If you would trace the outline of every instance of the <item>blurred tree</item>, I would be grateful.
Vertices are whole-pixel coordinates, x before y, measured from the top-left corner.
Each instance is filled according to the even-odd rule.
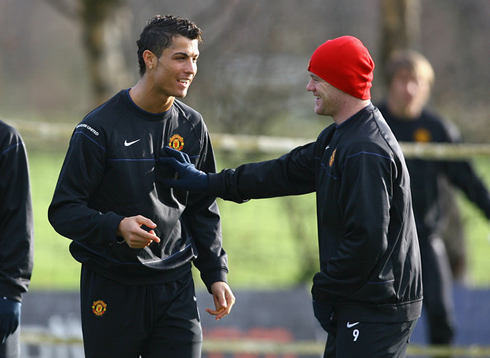
[[[87,60],[87,66],[95,103],[98,104],[103,103],[111,95],[112,91],[110,84],[110,79],[105,70],[104,62],[106,42],[105,29],[105,25],[112,14],[126,3],[126,0],[45,0],[65,16],[80,22],[82,29],[82,40]]]
[[[381,17],[382,21],[381,32],[381,43],[380,64],[383,68],[389,55],[394,51],[400,49],[408,49],[419,50],[420,44],[421,5],[419,0],[380,0],[381,6]]]

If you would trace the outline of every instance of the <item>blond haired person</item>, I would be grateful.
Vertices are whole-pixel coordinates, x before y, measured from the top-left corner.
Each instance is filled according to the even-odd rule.
[[[442,196],[445,192],[443,186],[446,180],[463,191],[469,199],[477,205],[489,219],[490,217],[490,195],[468,161],[442,161],[411,159],[406,162],[410,173],[414,212],[421,251],[424,292],[424,311],[428,320],[428,333],[430,343],[447,345],[453,343],[455,332],[455,324],[452,294],[452,275],[445,246],[441,236],[447,217],[447,211],[442,208]],[[396,52],[391,56],[385,68],[388,88],[388,92],[384,103],[378,106],[398,140],[402,142],[437,143],[455,143],[461,141],[456,127],[432,111],[427,106],[434,80],[434,71],[428,60],[420,53],[409,50]]]

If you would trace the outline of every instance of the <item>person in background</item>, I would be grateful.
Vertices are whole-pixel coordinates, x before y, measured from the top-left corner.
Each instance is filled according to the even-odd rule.
[[[213,297],[215,308],[206,310],[218,319],[227,316],[236,300],[227,283],[227,255],[223,249],[220,216],[215,197],[166,188],[159,184],[162,178],[172,177],[172,172],[157,163],[165,145],[189,154],[197,168],[211,172],[216,170],[214,154],[207,128],[200,114],[176,98],[184,98],[196,74],[202,32],[193,22],[179,17],[157,15],[149,21],[137,41],[140,78],[134,87],[123,90],[87,115],[74,130],[48,213],[51,224],[60,234],[72,240],[70,250],[74,258],[82,263],[81,280],[81,312],[85,357],[152,358],[168,357],[179,358],[196,358],[201,356],[202,332],[191,270],[192,262],[199,270],[203,281]]]
[[[0,121],[0,272],[0,358],[19,358],[20,346],[19,340],[22,298],[23,294],[27,292],[31,277],[33,266],[34,237],[33,218],[27,153],[22,138],[16,129]]]
[[[441,161],[417,159],[408,159],[407,164],[410,174],[414,212],[421,251],[424,289],[424,311],[427,315],[429,340],[431,344],[446,345],[453,343],[455,334],[454,304],[452,298],[452,274],[445,246],[441,234],[447,221],[447,212],[441,204],[446,187],[441,187],[446,181],[462,190],[470,201],[474,203],[482,210],[486,217],[490,219],[490,195],[482,181],[478,177],[469,161]],[[404,50],[393,53],[385,67],[388,92],[385,100],[379,108],[397,138],[401,142],[434,143],[460,143],[460,136],[456,127],[426,107],[434,80],[434,71],[428,60],[420,53],[410,50]]]
[[[312,291],[314,314],[328,334],[324,357],[404,357],[412,332],[421,313],[423,299],[420,254],[412,208],[409,176],[404,157],[396,139],[377,108],[370,102],[374,63],[367,49],[358,38],[343,36],[324,43],[313,52],[308,67],[310,78],[306,88],[315,97],[315,113],[322,116],[330,116],[335,122],[322,131],[316,141],[294,149],[278,159],[256,163],[244,164],[235,169],[225,169],[219,173],[206,173],[195,168],[187,155],[166,147],[167,156],[160,158],[162,164],[174,168],[179,178],[165,180],[167,186],[194,191],[200,191],[239,203],[252,199],[267,198],[316,192],[318,232],[321,270],[314,276]]]

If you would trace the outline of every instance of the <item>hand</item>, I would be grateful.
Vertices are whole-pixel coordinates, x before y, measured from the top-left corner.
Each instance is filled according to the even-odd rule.
[[[169,147],[165,147],[164,150],[170,157],[160,157],[158,161],[161,165],[172,167],[178,174],[178,179],[174,180],[165,180],[164,184],[169,187],[181,189],[188,191],[207,191],[208,187],[208,178],[207,174],[197,169],[192,163],[189,157],[186,153],[179,151]]]
[[[9,335],[15,332],[19,325],[20,319],[21,303],[12,299],[4,297],[0,297],[0,341],[3,345]]]
[[[235,302],[235,298],[230,288],[226,282],[220,282],[212,283],[211,289],[213,296],[215,306],[215,310],[208,308],[205,310],[210,314],[216,316],[215,320],[219,320],[230,313],[231,309]]]
[[[331,318],[334,310],[333,304],[327,304],[319,303],[313,300],[313,307],[314,315],[324,330],[330,334],[336,335],[336,327],[334,323]]]
[[[156,235],[153,229],[156,228],[156,224],[151,221],[151,220],[140,215],[136,216],[124,218],[119,224],[117,231],[117,235],[123,238],[127,245],[131,248],[137,249],[146,247],[150,245],[153,241],[160,242],[160,238],[156,236]],[[144,227],[149,228],[146,231]]]

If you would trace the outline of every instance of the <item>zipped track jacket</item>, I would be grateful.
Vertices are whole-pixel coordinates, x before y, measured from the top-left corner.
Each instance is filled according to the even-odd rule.
[[[277,159],[258,163],[245,164],[235,169],[226,169],[217,174],[209,174],[209,193],[238,203],[253,199],[302,194],[316,191],[318,231],[321,270],[315,275],[312,291],[314,301],[332,307],[336,319],[369,322],[400,322],[413,320],[420,316],[422,305],[422,288],[420,255],[412,208],[409,175],[402,152],[394,136],[377,108],[371,104],[340,125],[333,124],[325,129],[315,142],[297,148]]]

